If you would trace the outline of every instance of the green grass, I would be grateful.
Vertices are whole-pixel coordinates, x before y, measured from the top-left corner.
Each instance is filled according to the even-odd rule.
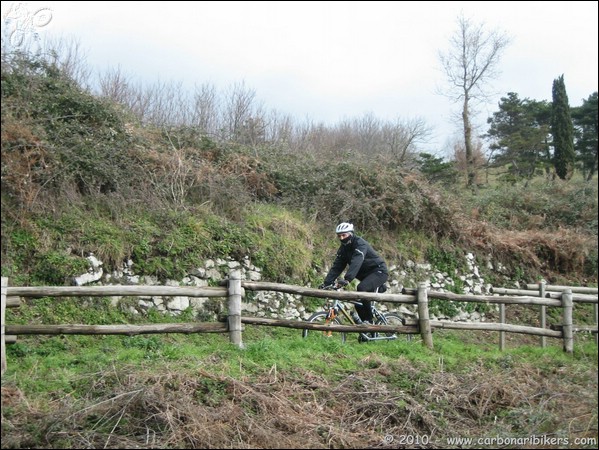
[[[246,326],[243,336],[243,349],[230,343],[226,334],[209,334],[187,335],[182,334],[122,336],[19,336],[17,343],[7,346],[8,370],[2,380],[12,379],[22,390],[32,393],[70,392],[72,388],[70,381],[86,374],[106,371],[115,366],[133,365],[159,371],[165,364],[185,371],[198,367],[235,377],[255,375],[273,369],[291,371],[299,367],[335,378],[367,367],[366,361],[375,359],[389,364],[401,360],[426,372],[445,370],[457,372],[467,371],[475,362],[499,369],[509,368],[514,361],[533,363],[543,370],[548,370],[552,367],[569,365],[575,362],[583,364],[596,364],[597,348],[592,341],[577,343],[573,354],[566,354],[561,348],[561,343],[544,348],[527,345],[512,348],[501,352],[496,344],[471,344],[462,342],[457,334],[435,334],[434,349],[429,351],[417,338],[411,342],[402,340],[374,342],[363,344],[357,343],[357,335],[350,333],[345,344],[336,339],[324,340],[303,340],[301,331],[260,326]]]
[[[2,375],[3,401],[2,439],[7,448],[79,448],[88,441],[109,448],[139,446],[139,431],[151,427],[161,448],[189,448],[200,444],[187,442],[188,430],[185,419],[205,424],[206,430],[242,426],[244,445],[261,446],[250,430],[259,423],[266,433],[276,433],[281,404],[301,423],[310,438],[309,447],[323,445],[318,433],[313,434],[314,404],[324,407],[321,422],[330,427],[342,413],[356,421],[340,427],[348,438],[364,413],[373,418],[369,434],[388,435],[386,417],[394,417],[394,435],[402,423],[409,423],[423,435],[433,426],[441,437],[466,433],[529,434],[538,430],[567,429],[557,397],[578,393],[568,399],[568,420],[576,422],[576,435],[581,435],[579,418],[590,412],[590,423],[597,423],[591,405],[596,387],[597,347],[591,335],[576,335],[573,354],[564,353],[559,339],[548,339],[548,347],[540,348],[538,339],[508,333],[508,349],[500,352],[497,332],[438,330],[433,334],[434,349],[426,348],[419,337],[359,344],[356,333],[349,333],[346,344],[339,339],[302,339],[302,330],[246,324],[242,334],[243,348],[230,343],[227,333],[182,334],[18,336],[17,342],[7,346],[7,371]],[[57,300],[37,299],[7,311],[7,323],[169,323],[198,321],[189,311],[175,318],[158,313],[132,315],[125,309],[110,307],[107,299],[82,304],[81,299],[62,298]],[[356,436],[343,445],[361,449],[367,444]],[[223,437],[219,445],[226,445],[232,437]],[[173,412],[184,410],[181,422]],[[231,411],[243,411],[242,416],[230,416]]]
[[[8,369],[2,377],[3,399],[3,440],[12,447],[79,448],[79,434],[69,431],[75,426],[104,446],[112,436],[115,441],[109,448],[117,448],[119,439],[132,440],[141,424],[153,423],[153,417],[169,417],[182,407],[201,416],[222,410],[224,415],[234,405],[244,411],[243,419],[216,419],[215,426],[231,426],[227,422],[258,423],[275,433],[278,411],[268,409],[285,401],[295,405],[299,421],[315,420],[310,412],[315,402],[327,407],[321,421],[329,427],[337,409],[351,408],[390,408],[388,413],[397,421],[415,424],[423,416],[422,434],[433,417],[440,437],[463,433],[465,429],[484,435],[496,427],[497,433],[529,434],[535,430],[565,429],[560,416],[562,412],[552,392],[574,392],[596,389],[597,347],[592,339],[576,341],[574,354],[565,354],[557,340],[547,347],[520,345],[500,352],[497,343],[474,338],[464,339],[467,332],[444,331],[434,334],[434,350],[426,348],[420,339],[358,343],[356,334],[349,334],[346,344],[337,339],[302,339],[301,330],[245,325],[242,349],[230,343],[227,334],[166,334],[127,336],[19,336],[17,343],[7,346]],[[184,439],[171,448],[190,448],[183,437],[188,433],[184,424],[155,422],[152,426],[164,443],[174,439]],[[383,420],[367,431],[382,435],[388,434]],[[10,393],[21,398],[16,403],[4,398]],[[319,445],[317,435],[311,435],[310,446]],[[478,420],[479,431],[469,421],[484,413]],[[145,410],[145,401],[154,406],[153,414]],[[519,402],[520,390],[526,390],[526,397]],[[100,417],[93,411],[111,410]],[[358,439],[347,445],[360,447]],[[129,397],[137,406],[127,407]],[[569,417],[581,414],[573,409]],[[48,436],[47,429],[58,430]],[[348,406],[357,401],[359,406]]]

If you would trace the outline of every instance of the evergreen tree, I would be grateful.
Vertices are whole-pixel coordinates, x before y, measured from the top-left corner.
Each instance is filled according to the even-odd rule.
[[[582,165],[583,174],[589,182],[597,171],[599,153],[598,136],[599,132],[598,113],[598,93],[594,92],[583,102],[582,106],[572,109],[572,116],[574,123],[576,140],[575,149],[577,153],[577,158]]]
[[[424,152],[420,152],[416,162],[421,172],[429,181],[442,183],[446,185],[454,184],[458,178],[458,174],[454,163],[444,161],[443,158],[438,158],[431,154]]]
[[[570,179],[573,173],[575,158],[573,136],[574,136],[572,120],[563,75],[554,80],[552,91],[552,106],[551,131],[553,136],[554,158],[554,165],[557,175],[562,179]]]
[[[540,102],[528,99],[521,100],[516,93],[510,92],[507,97],[500,98],[499,111],[494,113],[487,121],[490,127],[486,136],[491,142],[489,148],[493,153],[491,161],[495,167],[504,166],[508,171],[506,179],[532,178],[539,169],[547,167],[551,162],[548,152],[548,141],[551,112],[551,105],[545,101]]]

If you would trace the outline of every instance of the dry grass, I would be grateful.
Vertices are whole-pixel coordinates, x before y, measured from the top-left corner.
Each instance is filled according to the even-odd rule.
[[[552,231],[538,229],[534,230],[512,231],[498,228],[489,223],[471,220],[466,216],[458,220],[460,232],[459,238],[467,247],[479,249],[483,253],[492,254],[494,260],[510,265],[519,260],[521,264],[529,267],[535,271],[545,274],[545,278],[550,282],[566,274],[573,279],[578,278],[592,284],[597,284],[597,275],[591,276],[585,273],[585,262],[589,256],[589,250],[597,248],[597,237],[582,233],[577,230],[562,228]]]
[[[238,379],[201,370],[186,373],[168,372],[161,374],[149,373],[129,367],[97,375],[89,381],[88,394],[83,398],[64,397],[56,399],[47,411],[29,401],[22,393],[7,386],[2,388],[2,448],[386,448],[448,448],[447,437],[528,436],[597,437],[597,372],[572,374],[559,367],[547,372],[524,363],[501,371],[478,362],[462,373],[439,371],[424,373],[402,358],[389,364],[372,355],[360,362],[364,368],[335,382],[316,373],[302,369],[281,372],[274,366],[266,373]],[[400,436],[429,437],[428,445],[413,444],[405,447],[400,444]]]

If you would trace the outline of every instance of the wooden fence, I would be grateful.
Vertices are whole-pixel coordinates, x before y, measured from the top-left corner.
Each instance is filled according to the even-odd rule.
[[[503,295],[479,296],[430,291],[423,283],[416,289],[406,289],[402,294],[370,293],[343,291],[328,291],[312,288],[275,283],[242,281],[240,271],[232,270],[224,286],[212,287],[124,286],[60,287],[9,287],[7,278],[2,277],[1,330],[1,354],[2,374],[7,369],[5,344],[15,341],[17,335],[109,334],[129,335],[165,333],[228,333],[230,342],[242,348],[242,324],[247,324],[345,332],[392,332],[421,335],[423,344],[432,349],[433,345],[432,333],[434,329],[485,330],[500,332],[500,348],[504,347],[504,332],[518,333],[563,339],[563,350],[570,353],[573,349],[573,335],[577,332],[592,332],[597,338],[597,288],[579,288],[562,286],[530,285],[531,290],[515,290],[494,288],[494,293]],[[80,297],[125,296],[176,296],[199,297],[226,297],[228,301],[228,316],[223,322],[158,324],[140,325],[10,325],[5,323],[5,311],[7,307],[19,307],[21,297],[35,298],[46,297]],[[332,325],[309,323],[304,321],[251,317],[242,317],[241,301],[244,296],[244,290],[259,291],[273,291],[320,298],[336,298],[340,300],[354,300],[366,298],[380,302],[413,305],[417,305],[418,319],[412,323],[401,326],[388,326],[374,325],[357,327],[352,325]],[[429,316],[428,298],[451,301],[500,304],[500,323],[474,323],[431,320]],[[505,306],[510,304],[529,305],[539,305],[542,309],[541,327],[505,324]],[[572,312],[574,302],[594,303],[595,327],[573,325]],[[562,308],[562,324],[556,329],[546,329],[545,324],[545,310],[546,306]]]

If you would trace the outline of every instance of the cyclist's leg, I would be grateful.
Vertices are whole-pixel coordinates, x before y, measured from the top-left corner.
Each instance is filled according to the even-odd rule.
[[[376,292],[377,288],[385,283],[388,278],[388,274],[381,271],[375,271],[367,276],[358,284],[357,289],[358,292]],[[373,318],[371,305],[371,301],[366,299],[361,299],[361,305],[356,305],[356,309],[361,319],[368,322],[373,323]]]
[[[359,316],[362,321],[367,321],[371,323],[372,323],[373,317],[372,319],[371,302],[372,301],[368,300],[362,299],[360,304],[355,303],[355,308]]]

